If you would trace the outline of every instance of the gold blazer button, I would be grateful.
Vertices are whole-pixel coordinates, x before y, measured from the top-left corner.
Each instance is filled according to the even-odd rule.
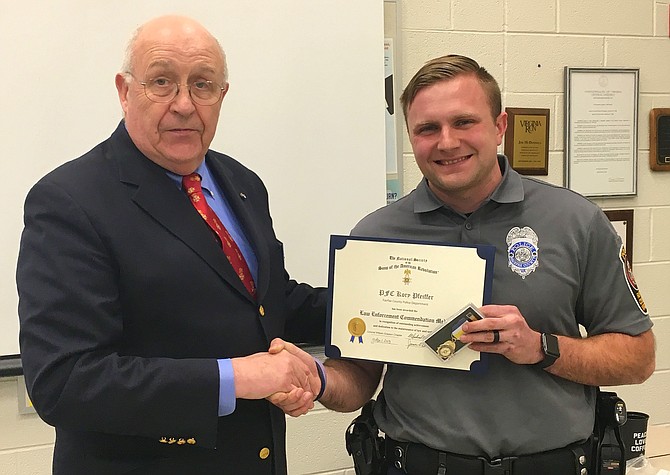
[[[270,449],[266,447],[264,447],[260,450],[259,455],[260,459],[264,459],[263,460],[267,459],[270,454]]]

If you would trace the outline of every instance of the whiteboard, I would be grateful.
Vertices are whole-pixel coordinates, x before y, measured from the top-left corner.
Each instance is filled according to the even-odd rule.
[[[219,40],[227,54],[231,88],[224,100],[217,132],[211,148],[233,156],[259,174],[267,186],[276,233],[285,246],[287,269],[293,278],[321,286],[326,285],[329,234],[346,234],[362,216],[385,204],[383,0],[293,0],[245,2],[237,0],[184,0],[93,2],[86,0],[61,0],[50,2],[31,0],[23,2],[4,2],[0,19],[0,60],[4,78],[0,92],[0,126],[4,186],[0,187],[3,227],[0,237],[0,355],[18,355],[18,323],[15,272],[22,221],[22,208],[26,193],[37,180],[58,165],[83,154],[110,135],[122,116],[113,80],[121,65],[127,41],[136,27],[155,16],[172,13],[185,14],[203,23]]]

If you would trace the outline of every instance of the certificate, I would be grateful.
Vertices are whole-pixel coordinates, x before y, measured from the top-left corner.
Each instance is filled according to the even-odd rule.
[[[639,69],[591,68],[577,68],[565,67],[565,119],[566,183],[567,187],[588,197],[602,197],[636,195],[637,173],[639,77]]]
[[[482,354],[465,347],[446,360],[436,357],[435,351],[426,343],[427,339],[452,319],[457,312],[469,304],[480,306],[490,301],[492,284],[495,246],[467,246],[407,241],[397,241],[333,235],[330,244],[329,281],[330,299],[325,352],[328,357],[358,359],[401,364],[468,370],[483,369]]]

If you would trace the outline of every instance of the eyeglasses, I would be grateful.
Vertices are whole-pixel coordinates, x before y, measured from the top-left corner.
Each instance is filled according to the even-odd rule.
[[[138,82],[143,86],[145,94],[149,100],[158,103],[168,103],[175,99],[179,93],[180,88],[180,84],[170,79],[163,77]],[[225,88],[219,84],[215,82],[207,80],[197,80],[185,85],[193,102],[199,105],[206,106],[211,106],[218,102],[221,98]]]

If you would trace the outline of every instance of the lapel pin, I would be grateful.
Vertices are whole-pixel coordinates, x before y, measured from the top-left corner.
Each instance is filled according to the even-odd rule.
[[[240,192],[239,195],[243,200],[246,200],[247,198],[246,194],[242,192]]]

